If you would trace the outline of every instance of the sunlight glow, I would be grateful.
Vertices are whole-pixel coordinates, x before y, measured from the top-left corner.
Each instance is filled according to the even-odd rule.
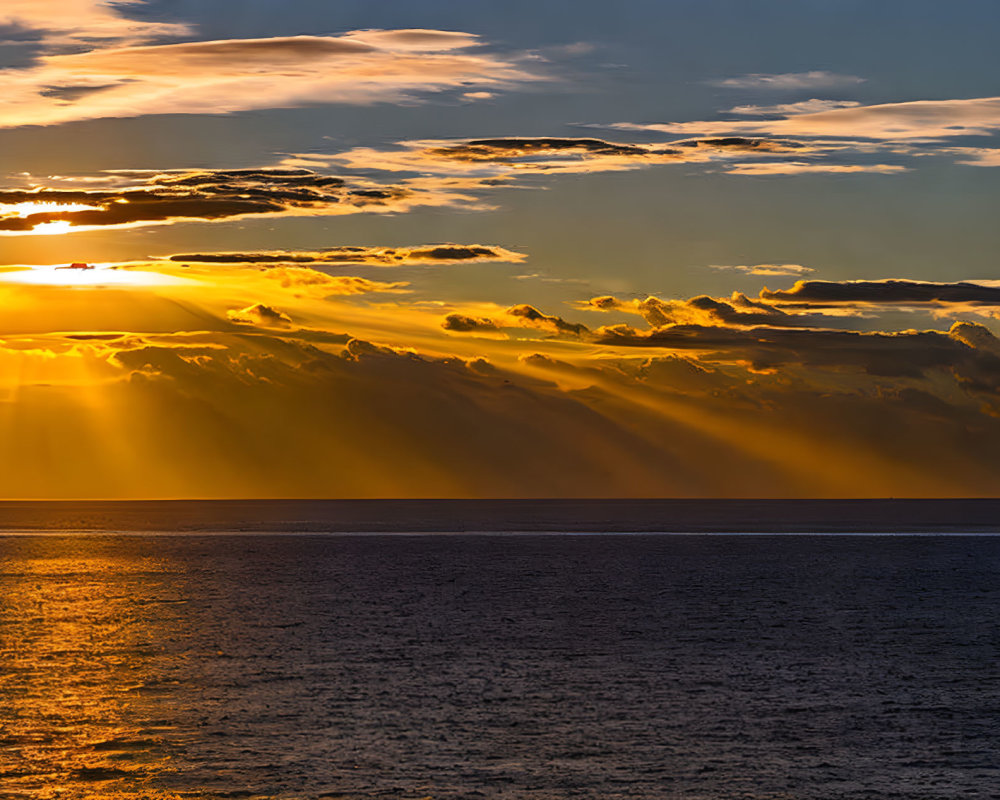
[[[100,265],[94,266],[87,265],[81,266],[59,265],[57,266],[38,266],[4,272],[0,272],[0,282],[31,285],[76,286],[98,288],[110,286],[161,286],[189,284],[196,282],[189,279],[156,272],[125,269]]]
[[[17,203],[0,206],[0,217],[11,217],[24,218],[34,214],[82,211],[91,210],[100,210],[99,206],[80,203],[66,203],[35,201]]]

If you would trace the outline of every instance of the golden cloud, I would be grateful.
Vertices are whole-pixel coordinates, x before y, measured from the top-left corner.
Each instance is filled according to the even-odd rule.
[[[79,39],[91,47],[81,52],[43,54],[35,65],[5,72],[5,92],[0,104],[0,125],[7,127],[56,124],[87,119],[178,113],[216,114],[268,108],[286,108],[318,103],[366,104],[414,99],[425,93],[481,87],[494,91],[540,79],[517,60],[482,51],[474,34],[429,30],[358,30],[339,36],[299,36],[122,46],[94,46],[90,34],[108,27],[125,42],[183,30],[179,27],[127,23],[100,3],[77,0]],[[45,2],[46,10],[66,3]],[[59,27],[70,29],[70,18]]]

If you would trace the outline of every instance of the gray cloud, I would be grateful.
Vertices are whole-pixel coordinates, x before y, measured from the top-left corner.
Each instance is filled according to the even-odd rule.
[[[145,171],[106,173],[105,181],[121,184],[120,188],[90,190],[39,186],[21,189],[0,189],[0,233],[27,233],[60,222],[66,230],[168,223],[181,220],[214,221],[261,215],[330,215],[371,211],[405,210],[409,205],[434,201],[402,186],[384,186],[316,173],[306,169],[245,169],[241,170],[188,170],[158,173]]]
[[[447,314],[442,323],[442,327],[446,330],[465,333],[482,332],[500,332],[501,327],[494,319],[483,317],[474,317],[457,313]]]
[[[795,329],[762,327],[739,329],[697,325],[674,325],[641,332],[625,324],[598,329],[595,333],[597,343],[620,347],[650,347],[702,351],[702,357],[710,361],[743,360],[761,370],[792,363],[825,368],[853,368],[872,375],[920,377],[933,368],[951,368],[969,375],[981,375],[985,371],[1000,379],[1000,359],[994,354],[992,344],[996,340],[988,330],[979,326],[975,331],[992,346],[971,346],[965,328],[953,328],[952,332],[916,331],[863,333],[855,331],[823,329]]]
[[[513,252],[497,246],[449,244],[402,247],[372,246],[340,246],[317,251],[214,252],[208,253],[175,254],[167,257],[171,262],[180,262],[214,264],[303,264],[348,265],[360,264],[386,267],[419,264],[445,264],[498,261],[519,262],[525,258],[524,254]]]
[[[816,70],[807,72],[774,74],[754,73],[713,81],[713,85],[736,89],[759,89],[794,90],[856,85],[863,83],[866,79],[853,75],[839,74],[824,70]]]
[[[796,282],[792,289],[772,291],[765,289],[759,294],[762,300],[789,306],[818,307],[828,307],[846,304],[896,305],[919,304],[960,304],[1000,306],[1000,285],[986,285],[969,282],[942,283],[894,279],[872,281],[868,280],[837,282],[812,280]]]
[[[586,325],[568,322],[560,317],[545,314],[529,304],[520,304],[508,308],[505,313],[523,325],[536,328],[556,334],[561,334],[575,336],[581,336],[590,332]]]

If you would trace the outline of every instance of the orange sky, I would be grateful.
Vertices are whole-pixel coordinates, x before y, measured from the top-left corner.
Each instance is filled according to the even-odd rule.
[[[270,35],[248,23],[220,36],[207,21],[139,13],[146,1],[116,7],[94,0],[13,3],[0,11],[0,64],[7,87],[0,109],[0,370],[0,496],[8,498],[340,497],[830,497],[995,495],[1000,488],[1000,275],[983,266],[996,230],[981,224],[979,197],[999,160],[1000,101],[991,96],[920,99],[878,88],[848,60],[836,69],[803,67],[797,56],[782,73],[749,62],[727,78],[700,72],[685,85],[716,112],[666,115],[661,102],[623,122],[614,94],[615,67],[595,55],[612,40],[541,46],[431,25],[314,26]],[[879,246],[908,235],[956,254],[940,268]],[[538,100],[581,103],[589,90],[592,115],[542,123]],[[967,236],[948,239],[934,202],[966,207]],[[503,102],[513,111],[508,124],[487,130],[483,121]]]

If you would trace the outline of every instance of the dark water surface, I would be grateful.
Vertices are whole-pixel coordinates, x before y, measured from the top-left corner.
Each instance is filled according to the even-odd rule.
[[[1000,537],[548,536],[526,534],[503,536],[0,536],[0,798],[334,797],[339,798],[810,798],[1000,798]]]

